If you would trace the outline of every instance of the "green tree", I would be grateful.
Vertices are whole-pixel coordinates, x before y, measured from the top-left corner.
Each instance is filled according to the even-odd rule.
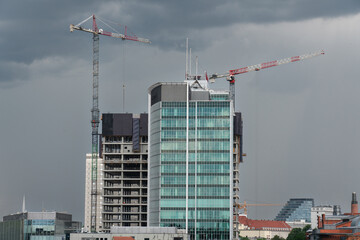
[[[285,239],[277,235],[276,235],[270,240],[285,240]]]
[[[287,240],[306,240],[306,235],[304,231],[303,232],[301,228],[293,228],[286,239]]]
[[[311,224],[310,226],[309,224],[305,226],[302,230],[302,231],[306,233],[310,228],[311,230]]]
[[[247,237],[245,237],[239,236],[241,240],[251,240]]]

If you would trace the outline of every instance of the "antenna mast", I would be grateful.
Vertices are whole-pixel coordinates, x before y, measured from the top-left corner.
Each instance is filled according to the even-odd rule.
[[[188,38],[186,38],[186,65],[185,72],[186,70],[185,75],[185,80],[188,80]]]

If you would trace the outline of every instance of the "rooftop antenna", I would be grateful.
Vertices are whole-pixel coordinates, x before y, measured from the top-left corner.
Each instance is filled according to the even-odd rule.
[[[196,67],[195,65],[196,69],[195,67],[195,74],[197,79],[198,77],[198,56],[196,56]]]
[[[23,196],[22,210],[23,214],[24,213],[26,212],[25,203],[25,193]]]
[[[191,70],[192,70],[191,54],[191,47],[189,50],[189,74],[190,78],[192,74]]]
[[[125,84],[123,84],[123,113],[125,113],[125,109],[124,111],[125,107]]]
[[[185,79],[188,80],[188,38],[186,38],[186,67],[185,71],[186,69],[185,75]]]

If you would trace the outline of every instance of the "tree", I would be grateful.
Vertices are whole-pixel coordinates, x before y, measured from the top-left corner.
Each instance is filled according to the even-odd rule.
[[[285,240],[285,239],[277,235],[276,235],[270,240]]]
[[[302,230],[302,231],[306,233],[310,228],[311,230],[311,224],[310,226],[309,224],[305,226]]]
[[[306,240],[306,235],[304,231],[303,232],[301,228],[293,228],[286,239],[287,240]]]

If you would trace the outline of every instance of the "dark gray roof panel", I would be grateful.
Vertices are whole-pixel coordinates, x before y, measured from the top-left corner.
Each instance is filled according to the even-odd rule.
[[[241,137],[242,133],[242,122],[241,113],[239,112],[235,112],[234,121],[234,135],[240,135]]]
[[[114,114],[113,117],[113,135],[118,136],[132,136],[132,114],[124,113],[120,113],[122,114]]]
[[[113,135],[113,114],[102,114],[102,135],[107,136],[109,136]]]
[[[117,113],[115,114],[110,113],[106,114],[102,114],[102,135],[105,136],[132,136],[132,114],[126,113]]]
[[[140,136],[148,136],[148,114],[144,113],[145,114],[140,114]]]

